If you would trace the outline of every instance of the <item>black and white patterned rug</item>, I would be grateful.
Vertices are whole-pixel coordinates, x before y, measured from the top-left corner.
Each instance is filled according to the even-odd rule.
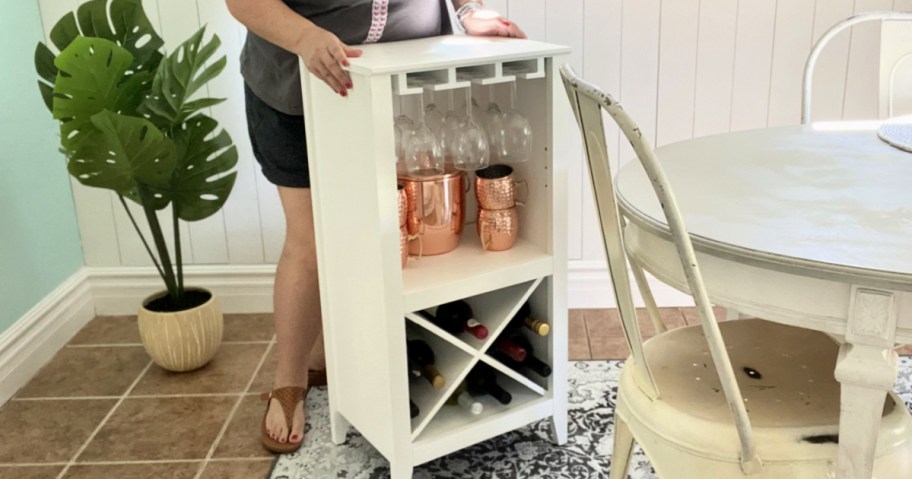
[[[560,448],[551,443],[548,422],[544,421],[498,437],[417,467],[413,479],[606,479],[610,460],[614,427],[613,412],[622,361],[584,361],[569,363],[569,441]],[[388,463],[359,433],[350,432],[344,445],[336,446],[331,443],[326,392],[320,388],[309,392],[307,404],[308,426],[305,443],[297,453],[278,457],[271,474],[271,479],[389,479]],[[902,356],[896,390],[912,410],[912,359]],[[631,461],[630,474],[631,479],[656,479],[655,474],[646,456],[637,448]]]

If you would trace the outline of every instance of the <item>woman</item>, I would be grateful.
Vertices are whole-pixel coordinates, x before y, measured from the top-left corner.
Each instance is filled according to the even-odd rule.
[[[352,87],[350,76],[342,69],[349,64],[347,58],[360,56],[362,51],[348,45],[434,36],[449,32],[449,17],[443,0],[226,0],[229,11],[250,30],[241,58],[246,94],[248,127],[254,152],[265,177],[277,186],[286,219],[286,237],[276,273],[274,296],[277,366],[273,391],[264,397],[270,399],[262,428],[262,442],[269,451],[283,453],[297,450],[303,441],[304,414],[303,401],[309,387],[326,383],[309,177],[304,132],[298,55],[310,71],[344,98]],[[515,24],[482,9],[482,1],[452,0],[458,19],[468,34],[525,38],[524,34]]]

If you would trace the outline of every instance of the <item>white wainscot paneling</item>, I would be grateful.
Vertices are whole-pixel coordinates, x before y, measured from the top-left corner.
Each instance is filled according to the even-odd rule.
[[[490,0],[487,4],[517,23],[533,39],[567,44],[575,50],[569,61],[576,69],[619,99],[640,125],[644,133],[659,145],[717,132],[798,123],[800,107],[800,83],[805,60],[814,41],[833,24],[852,13],[873,10],[912,10],[912,0],[532,0]],[[230,62],[221,77],[210,83],[205,94],[228,99],[209,111],[231,135],[239,150],[238,180],[224,210],[206,221],[182,226],[186,260],[191,264],[271,265],[278,260],[284,239],[284,219],[276,189],[263,178],[252,154],[245,125],[243,86],[237,62],[247,31],[230,16],[223,0],[142,0],[149,16],[171,48],[204,24],[222,39],[222,52]],[[879,25],[858,27],[836,39],[820,60],[814,87],[814,117],[824,119],[876,118],[878,113],[878,77]],[[580,145],[561,153],[570,167],[568,214],[571,266],[571,307],[605,304],[606,284],[598,270],[604,266],[601,238]],[[87,265],[91,267],[145,266],[150,262],[119,202],[110,193],[75,185],[74,194]],[[634,157],[627,141],[621,141],[612,122],[606,121],[609,156],[615,171]],[[76,8],[82,0],[38,0],[46,33],[66,11]],[[681,298],[660,288],[657,300],[675,305]],[[160,217],[170,232],[170,217],[165,211]]]

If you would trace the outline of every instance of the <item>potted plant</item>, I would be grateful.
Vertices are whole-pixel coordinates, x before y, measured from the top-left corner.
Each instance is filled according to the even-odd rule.
[[[35,60],[41,94],[53,117],[60,122],[60,147],[66,157],[68,172],[84,185],[114,190],[165,284],[165,290],[146,298],[139,312],[139,327],[145,349],[159,366],[172,371],[187,371],[201,367],[211,359],[222,340],[223,318],[216,299],[207,289],[185,287],[182,261],[179,220],[199,221],[217,212],[226,201],[236,178],[237,152],[228,133],[204,112],[222,99],[198,98],[197,93],[226,67],[225,57],[214,59],[221,42],[216,35],[204,42],[205,26],[169,54],[163,53],[163,41],[148,19],[139,0],[91,0],[61,18],[51,31],[50,39],[58,54],[42,42],[37,45]],[[127,199],[140,205],[151,235],[151,246],[127,204]],[[173,225],[173,256],[167,244],[159,214]]]

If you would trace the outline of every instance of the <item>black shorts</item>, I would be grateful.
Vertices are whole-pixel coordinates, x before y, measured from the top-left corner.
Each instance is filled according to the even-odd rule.
[[[245,98],[248,129],[254,155],[268,181],[278,186],[297,188],[310,188],[310,178],[303,116],[290,115],[277,111],[258,98],[245,83]]]

